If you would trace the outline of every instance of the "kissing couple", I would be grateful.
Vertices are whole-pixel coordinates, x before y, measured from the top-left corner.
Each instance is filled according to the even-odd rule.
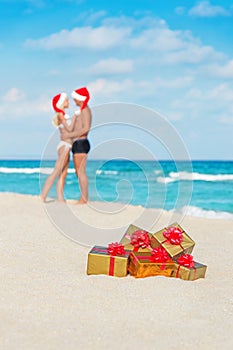
[[[72,151],[75,170],[78,180],[81,194],[77,204],[85,204],[88,200],[88,178],[86,173],[87,155],[90,150],[90,144],[88,138],[88,134],[91,128],[92,116],[88,103],[90,99],[90,94],[86,87],[82,87],[73,91],[71,95],[75,103],[78,108],[71,119],[69,115],[65,111],[69,106],[69,99],[66,93],[62,92],[53,97],[52,104],[55,114],[52,121],[53,125],[60,131],[60,141],[57,147],[57,159],[53,170],[46,180],[40,195],[41,200],[45,203],[48,194],[56,178],[58,178],[56,186],[57,196],[57,200],[60,202],[64,202],[64,187],[69,165],[70,157],[70,150]]]

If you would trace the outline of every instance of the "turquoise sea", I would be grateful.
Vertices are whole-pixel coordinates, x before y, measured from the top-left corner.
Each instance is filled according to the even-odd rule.
[[[88,160],[87,170],[89,181],[89,196],[91,201],[113,201],[127,203],[134,205],[140,205],[147,208],[162,208],[166,210],[185,210],[190,214],[195,216],[227,218],[233,219],[233,161],[191,161],[193,163],[168,161],[136,161],[116,159],[114,160]],[[48,175],[52,170],[55,161],[49,160],[44,161],[36,160],[0,160],[0,192],[12,192],[24,194],[38,195],[43,184]],[[66,199],[78,199],[80,194],[77,179],[71,162],[66,181],[65,194]],[[56,198],[55,185],[50,192],[49,197]]]

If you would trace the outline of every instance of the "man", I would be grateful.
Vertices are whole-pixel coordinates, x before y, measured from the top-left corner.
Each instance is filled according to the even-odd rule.
[[[73,141],[72,149],[74,166],[79,183],[81,194],[80,198],[76,204],[83,204],[87,203],[88,199],[88,178],[86,173],[87,155],[90,150],[90,144],[88,138],[88,134],[91,127],[92,117],[91,111],[87,104],[90,98],[89,92],[86,87],[82,87],[82,88],[74,90],[72,93],[72,97],[75,103],[79,108],[79,110],[75,112],[76,116],[77,116],[73,131],[72,132],[62,131],[64,134],[64,136],[72,137]],[[64,173],[64,177],[67,175]]]

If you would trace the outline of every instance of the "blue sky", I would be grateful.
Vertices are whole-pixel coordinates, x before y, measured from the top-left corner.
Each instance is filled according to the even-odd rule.
[[[51,98],[60,91],[70,92],[75,88],[86,85],[91,93],[91,107],[113,101],[137,104],[160,112],[179,133],[192,159],[232,159],[233,139],[233,1],[145,0],[124,1],[52,0],[48,1],[40,0],[0,0],[0,21],[1,25],[0,44],[1,63],[0,70],[0,122],[0,158],[13,158],[40,157],[48,140],[55,131],[51,123],[52,115]],[[96,133],[90,133],[93,149],[97,141]],[[110,158],[114,151],[110,146],[105,156]],[[157,158],[164,158],[163,152],[158,151]],[[70,115],[75,108],[71,102]],[[104,129],[101,135],[104,139]],[[127,138],[127,131],[123,136]]]

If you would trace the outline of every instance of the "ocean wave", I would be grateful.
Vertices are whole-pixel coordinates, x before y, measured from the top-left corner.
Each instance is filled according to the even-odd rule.
[[[103,174],[106,175],[114,175],[118,174],[118,171],[112,170],[102,170],[98,169],[97,171],[96,169],[96,174],[99,175]]]
[[[46,174],[51,174],[53,168],[38,168],[40,167],[34,168],[16,168],[0,167],[0,173],[11,174],[17,173],[18,174],[33,174],[37,173]],[[75,173],[75,169],[68,169],[68,173]]]
[[[228,212],[218,211],[211,210],[207,210],[194,206],[184,206],[180,211],[188,216],[191,216],[207,218],[212,219],[228,219],[233,220],[233,214]]]
[[[233,174],[205,174],[193,172],[194,173],[184,172],[170,172],[168,177],[159,177],[157,178],[157,182],[164,183],[169,183],[177,181],[206,181],[210,182],[223,181],[233,181]]]

